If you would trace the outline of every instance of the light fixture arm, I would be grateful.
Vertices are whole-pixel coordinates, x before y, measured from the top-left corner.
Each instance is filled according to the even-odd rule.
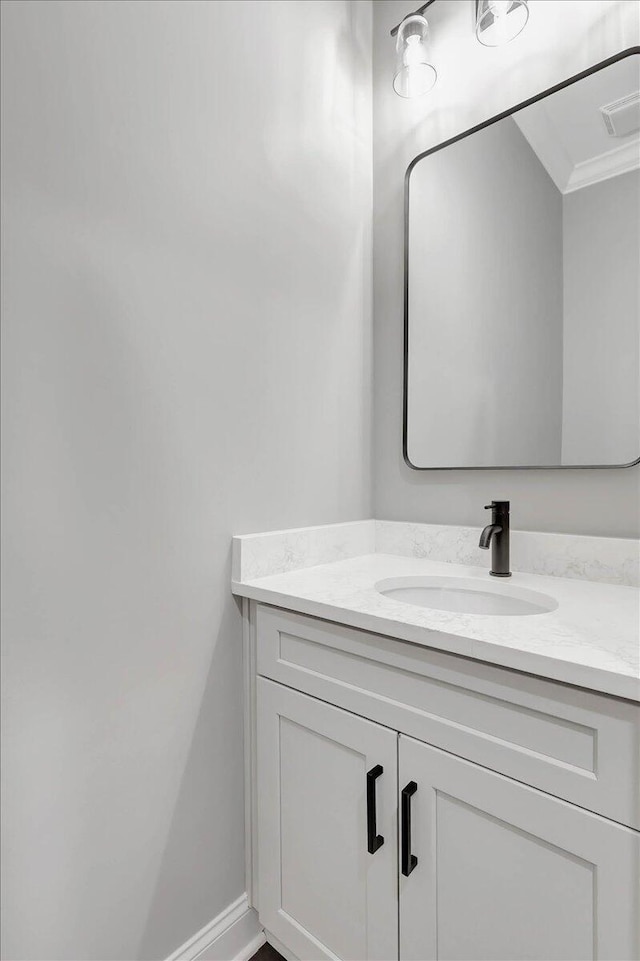
[[[428,0],[424,4],[406,16],[423,15],[424,13],[436,0]],[[390,32],[390,36],[396,36],[401,25],[399,22]]]

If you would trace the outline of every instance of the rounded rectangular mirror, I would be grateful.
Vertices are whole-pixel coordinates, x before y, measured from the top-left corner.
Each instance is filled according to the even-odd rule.
[[[404,452],[407,463],[417,469],[448,469],[630,466],[640,460],[640,54],[635,48],[414,159],[407,172],[405,202],[405,373]]]

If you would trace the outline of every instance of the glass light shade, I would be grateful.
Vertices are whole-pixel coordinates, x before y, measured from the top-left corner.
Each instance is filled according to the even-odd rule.
[[[476,35],[479,42],[486,46],[498,46],[509,42],[519,35],[526,25],[529,15],[528,0],[478,0],[477,5]]]
[[[437,72],[429,60],[427,53],[428,24],[425,18],[417,13],[405,18],[399,26],[396,43],[396,64],[393,85],[395,92],[403,98],[412,98],[424,95],[431,90],[437,80]]]

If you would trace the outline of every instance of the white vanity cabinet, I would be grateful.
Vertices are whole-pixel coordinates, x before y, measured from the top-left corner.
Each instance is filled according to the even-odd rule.
[[[636,704],[251,602],[248,665],[250,760],[249,842],[253,900],[265,929],[288,954],[306,961],[316,958],[428,961],[432,959],[541,959],[636,959],[640,957],[639,708]]]

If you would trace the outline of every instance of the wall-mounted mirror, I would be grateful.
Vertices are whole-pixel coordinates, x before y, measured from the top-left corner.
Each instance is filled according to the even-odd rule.
[[[408,168],[406,181],[404,454],[409,465],[418,469],[627,466],[640,460],[640,54],[630,50],[500,117],[417,157]]]

